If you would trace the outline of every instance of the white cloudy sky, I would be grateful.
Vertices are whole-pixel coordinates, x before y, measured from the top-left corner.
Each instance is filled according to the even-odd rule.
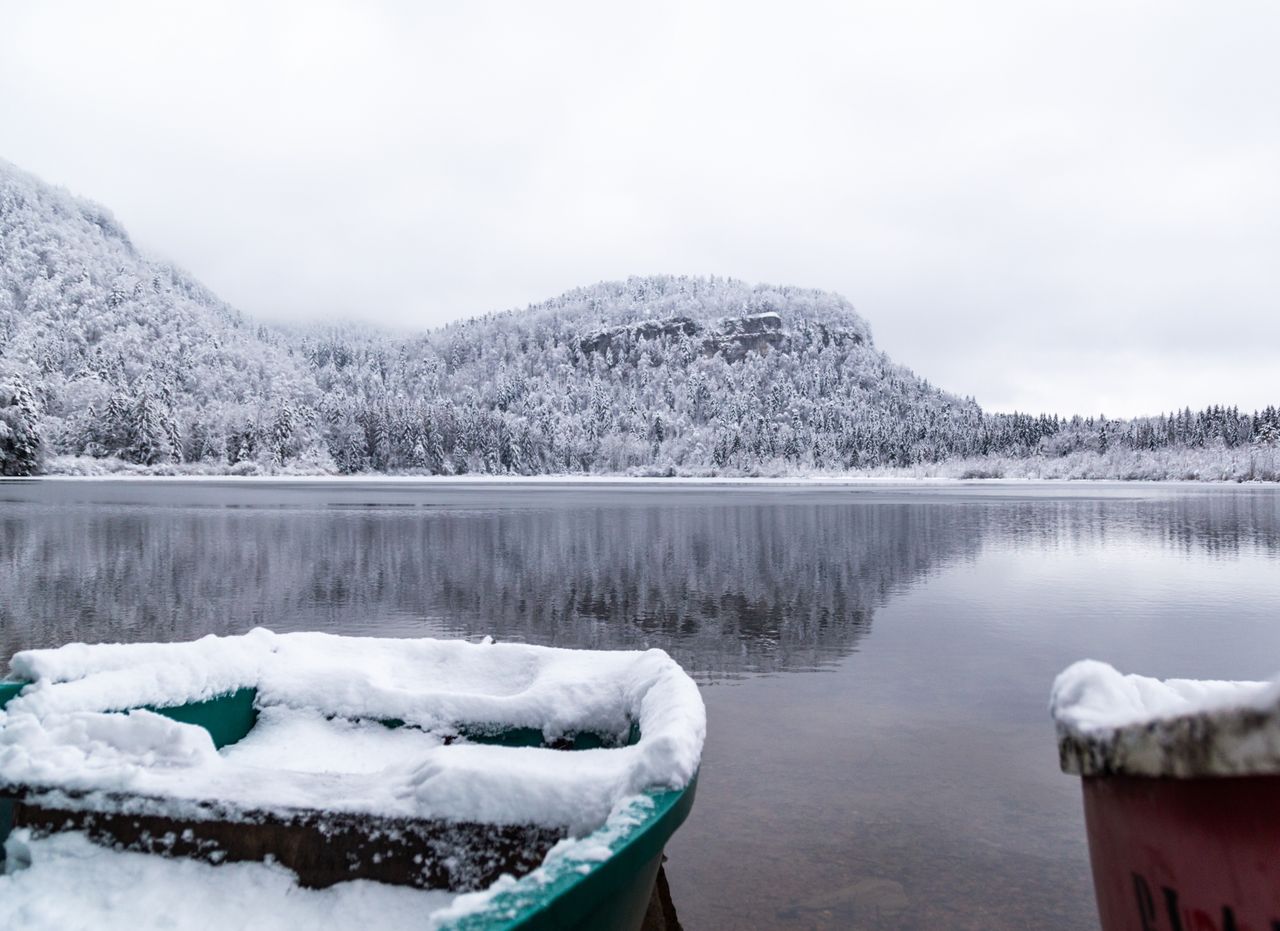
[[[721,275],[838,290],[870,320],[879,345],[935,382],[992,407],[1124,415],[1219,402],[1250,407],[1280,402],[1280,5],[1260,3],[1099,2],[748,4],[35,3],[0,0],[0,156],[110,207],[142,245],[180,262],[235,305],[266,318],[356,317],[415,328],[538,300],[582,283],[657,272]]]

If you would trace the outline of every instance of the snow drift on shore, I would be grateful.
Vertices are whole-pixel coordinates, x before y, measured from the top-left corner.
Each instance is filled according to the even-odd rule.
[[[117,851],[94,844],[80,832],[68,832],[40,838],[21,828],[6,843],[10,862],[22,865],[0,879],[0,921],[7,927],[67,931],[120,929],[124,931],[251,928],[257,931],[291,931],[298,928],[346,928],[363,926],[374,916],[378,929],[420,929],[437,926],[431,913],[450,906],[456,898],[452,893],[386,885],[370,881],[350,881],[319,890],[300,888],[291,872],[278,865],[255,863],[226,863],[217,866],[193,860]]]

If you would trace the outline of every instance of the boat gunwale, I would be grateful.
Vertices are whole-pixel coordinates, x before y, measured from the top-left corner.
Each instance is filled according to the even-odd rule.
[[[1181,779],[1280,775],[1280,707],[1261,708],[1238,706],[1197,711],[1136,722],[1115,727],[1084,730],[1057,724],[1057,738],[1060,768],[1066,774],[1089,778],[1123,777]]]

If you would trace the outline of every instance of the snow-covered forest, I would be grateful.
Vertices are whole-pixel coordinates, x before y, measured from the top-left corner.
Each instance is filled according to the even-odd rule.
[[[1249,412],[1220,407],[1131,420],[986,413],[973,401],[940,390],[876,349],[866,322],[840,296],[794,287],[755,286],[719,278],[651,277],[585,287],[526,309],[493,314],[408,338],[366,327],[284,328],[249,321],[182,271],[140,253],[110,213],[0,161],[0,474],[145,469],[149,471],[486,473],[781,474],[876,471],[1077,477],[1280,479],[1280,409]]]

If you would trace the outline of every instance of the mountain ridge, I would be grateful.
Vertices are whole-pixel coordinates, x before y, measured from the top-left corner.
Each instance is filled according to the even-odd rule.
[[[396,334],[367,326],[287,327],[257,323],[219,299],[190,274],[141,252],[110,212],[0,160],[0,474],[123,462],[160,470],[469,473],[783,474],[910,467],[968,457],[1050,455],[1212,441],[1232,446],[1272,437],[1280,422],[1274,409],[1252,416],[1216,409],[1191,417],[1115,421],[985,414],[973,400],[943,392],[875,348],[869,325],[845,298],[828,292],[715,277],[645,276],[575,288],[540,303],[460,320],[420,334]]]

